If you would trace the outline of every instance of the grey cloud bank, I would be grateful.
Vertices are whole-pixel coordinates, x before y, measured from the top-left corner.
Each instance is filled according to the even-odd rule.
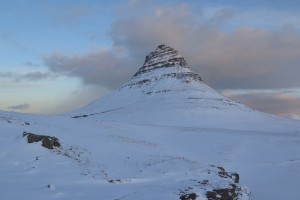
[[[15,81],[29,80],[30,81],[38,81],[44,79],[50,78],[54,78],[57,76],[49,72],[45,72],[35,71],[34,72],[24,73],[26,74],[21,74],[9,72],[0,72],[0,78],[6,78],[13,79]]]
[[[16,105],[12,106],[9,106],[8,109],[15,110],[25,110],[30,108],[30,104],[25,103],[25,104]]]
[[[49,68],[52,72],[59,73],[67,76],[71,76],[81,78],[84,84],[99,85],[111,89],[115,88],[121,84],[127,79],[134,73],[134,71],[131,66],[131,62],[129,59],[119,55],[112,51],[99,51],[84,55],[69,56],[62,53],[55,53],[51,55],[44,57],[44,62]]]

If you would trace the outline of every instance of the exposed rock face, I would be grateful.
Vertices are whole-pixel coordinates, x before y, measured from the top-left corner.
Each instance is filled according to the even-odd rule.
[[[211,165],[211,169],[206,172],[211,176],[217,175],[217,178],[209,180],[208,179],[200,180],[194,179],[190,182],[186,188],[181,188],[179,195],[180,200],[190,200],[203,199],[201,198],[204,194],[208,200],[232,200],[247,199],[251,199],[251,195],[249,190],[238,184],[239,180],[239,174],[234,172],[227,172],[224,168],[219,166]],[[206,191],[202,195],[200,191]],[[201,196],[200,198],[197,197]]]
[[[27,140],[29,144],[30,143],[42,141],[42,146],[49,149],[54,149],[54,147],[59,147],[61,146],[59,140],[55,137],[43,135],[39,135],[31,133],[25,132],[23,132],[23,137],[27,136]]]
[[[159,45],[156,50],[147,55],[145,61],[143,65],[133,77],[143,74],[143,73],[151,71],[155,69],[162,68],[174,67],[176,65],[184,68],[188,68],[187,64],[184,58],[180,55],[179,55],[178,51],[174,49],[171,47],[164,45]]]
[[[187,194],[180,196],[180,200],[197,200],[195,199],[199,196],[195,193],[189,193],[191,194]]]
[[[238,193],[239,189],[236,185],[232,185],[232,187],[230,188],[217,189],[210,191],[207,192],[206,195],[208,199],[209,200],[237,200],[238,198]]]
[[[234,183],[239,183],[239,174],[234,172],[226,172],[224,168],[222,167],[217,167],[219,169],[218,174],[221,178],[229,179],[227,178],[229,178],[233,180],[234,182],[227,187],[225,188],[220,188],[214,189],[210,191],[207,191],[206,196],[208,199],[209,200],[235,200],[239,199],[239,194],[240,196],[242,188]],[[212,165],[212,167],[216,167],[215,166]]]
[[[181,80],[184,82],[197,81],[201,82],[202,81],[200,76],[192,71],[188,66],[184,58],[178,52],[178,51],[171,47],[164,45],[159,45],[156,50],[147,55],[145,61],[143,65],[134,75],[129,83],[123,87],[131,87],[135,86],[148,85],[152,82],[156,82],[168,78]]]
[[[239,174],[237,173],[232,173],[226,172],[224,168],[222,167],[217,167],[220,171],[218,173],[220,177],[225,178],[231,178],[235,183],[239,183]]]

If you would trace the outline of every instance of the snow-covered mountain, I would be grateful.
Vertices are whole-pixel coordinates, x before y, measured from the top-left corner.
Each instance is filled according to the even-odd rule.
[[[211,200],[256,199],[260,200],[273,199],[280,199],[298,200],[300,165],[300,122],[280,118],[253,110],[242,104],[226,98],[202,82],[201,77],[192,71],[183,57],[174,49],[165,45],[159,45],[156,50],[147,56],[144,64],[132,78],[117,90],[107,96],[95,101],[83,108],[60,116],[33,115],[0,111],[0,187],[1,199],[71,199],[148,200],[152,199],[181,200],[207,199]]]
[[[186,61],[174,48],[164,45],[159,45],[156,50],[147,55],[143,66],[134,74],[132,78],[115,91],[110,94],[91,103],[85,107],[68,114],[74,117],[85,117],[102,119],[104,120],[117,118],[118,121],[141,123],[161,124],[204,127],[217,127],[234,129],[238,126],[241,129],[254,131],[255,130],[260,130],[263,125],[265,130],[274,131],[284,131],[287,124],[291,121],[282,119],[279,124],[274,124],[274,120],[279,119],[278,117],[255,111],[240,103],[229,99],[220,94],[201,81],[201,77],[189,68]]]
[[[93,114],[107,112],[134,112],[139,111],[143,112],[164,111],[176,110],[189,109],[196,110],[200,112],[206,109],[233,109],[233,107],[237,107],[242,110],[244,109],[249,110],[245,106],[232,101],[219,94],[215,91],[203,83],[200,76],[192,71],[188,66],[184,58],[174,49],[165,45],[159,45],[155,51],[146,56],[144,65],[136,72],[132,78],[117,90],[111,94],[94,102],[83,108],[74,112],[78,114]]]

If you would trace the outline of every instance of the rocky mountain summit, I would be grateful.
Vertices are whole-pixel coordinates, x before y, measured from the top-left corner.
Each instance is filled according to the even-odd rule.
[[[143,65],[134,76],[135,77],[143,73],[145,73],[154,70],[154,69],[172,67],[179,66],[183,68],[188,68],[187,64],[184,58],[180,55],[178,51],[171,47],[164,45],[159,45],[156,49],[156,50],[147,55],[145,61]]]
[[[148,54],[142,67],[137,71],[129,82],[122,87],[127,87],[138,86],[146,84],[147,85],[153,82],[164,80],[167,78],[182,80],[180,81],[188,83],[191,81],[201,82],[202,81],[200,76],[192,71],[188,66],[184,58],[180,55],[178,51],[171,47],[164,45],[159,45],[156,50]]]

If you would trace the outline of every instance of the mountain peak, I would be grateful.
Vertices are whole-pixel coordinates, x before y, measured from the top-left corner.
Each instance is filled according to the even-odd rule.
[[[134,76],[134,77],[144,73],[147,72],[160,68],[166,68],[170,67],[179,66],[184,68],[188,68],[185,59],[181,56],[177,50],[171,47],[164,44],[160,44],[156,49],[156,50],[148,54],[143,65]]]
[[[163,44],[158,46],[155,50],[147,55],[145,61],[143,65],[133,76],[128,82],[119,89],[127,88],[131,88],[136,86],[140,87],[145,86],[151,86],[152,90],[154,85],[161,85],[162,88],[165,83],[172,81],[174,87],[179,87],[174,85],[176,81],[177,82],[185,83],[198,82],[203,82],[200,76],[192,71],[188,66],[185,60],[181,54],[175,49],[169,46]],[[151,93],[150,91],[146,93]]]

